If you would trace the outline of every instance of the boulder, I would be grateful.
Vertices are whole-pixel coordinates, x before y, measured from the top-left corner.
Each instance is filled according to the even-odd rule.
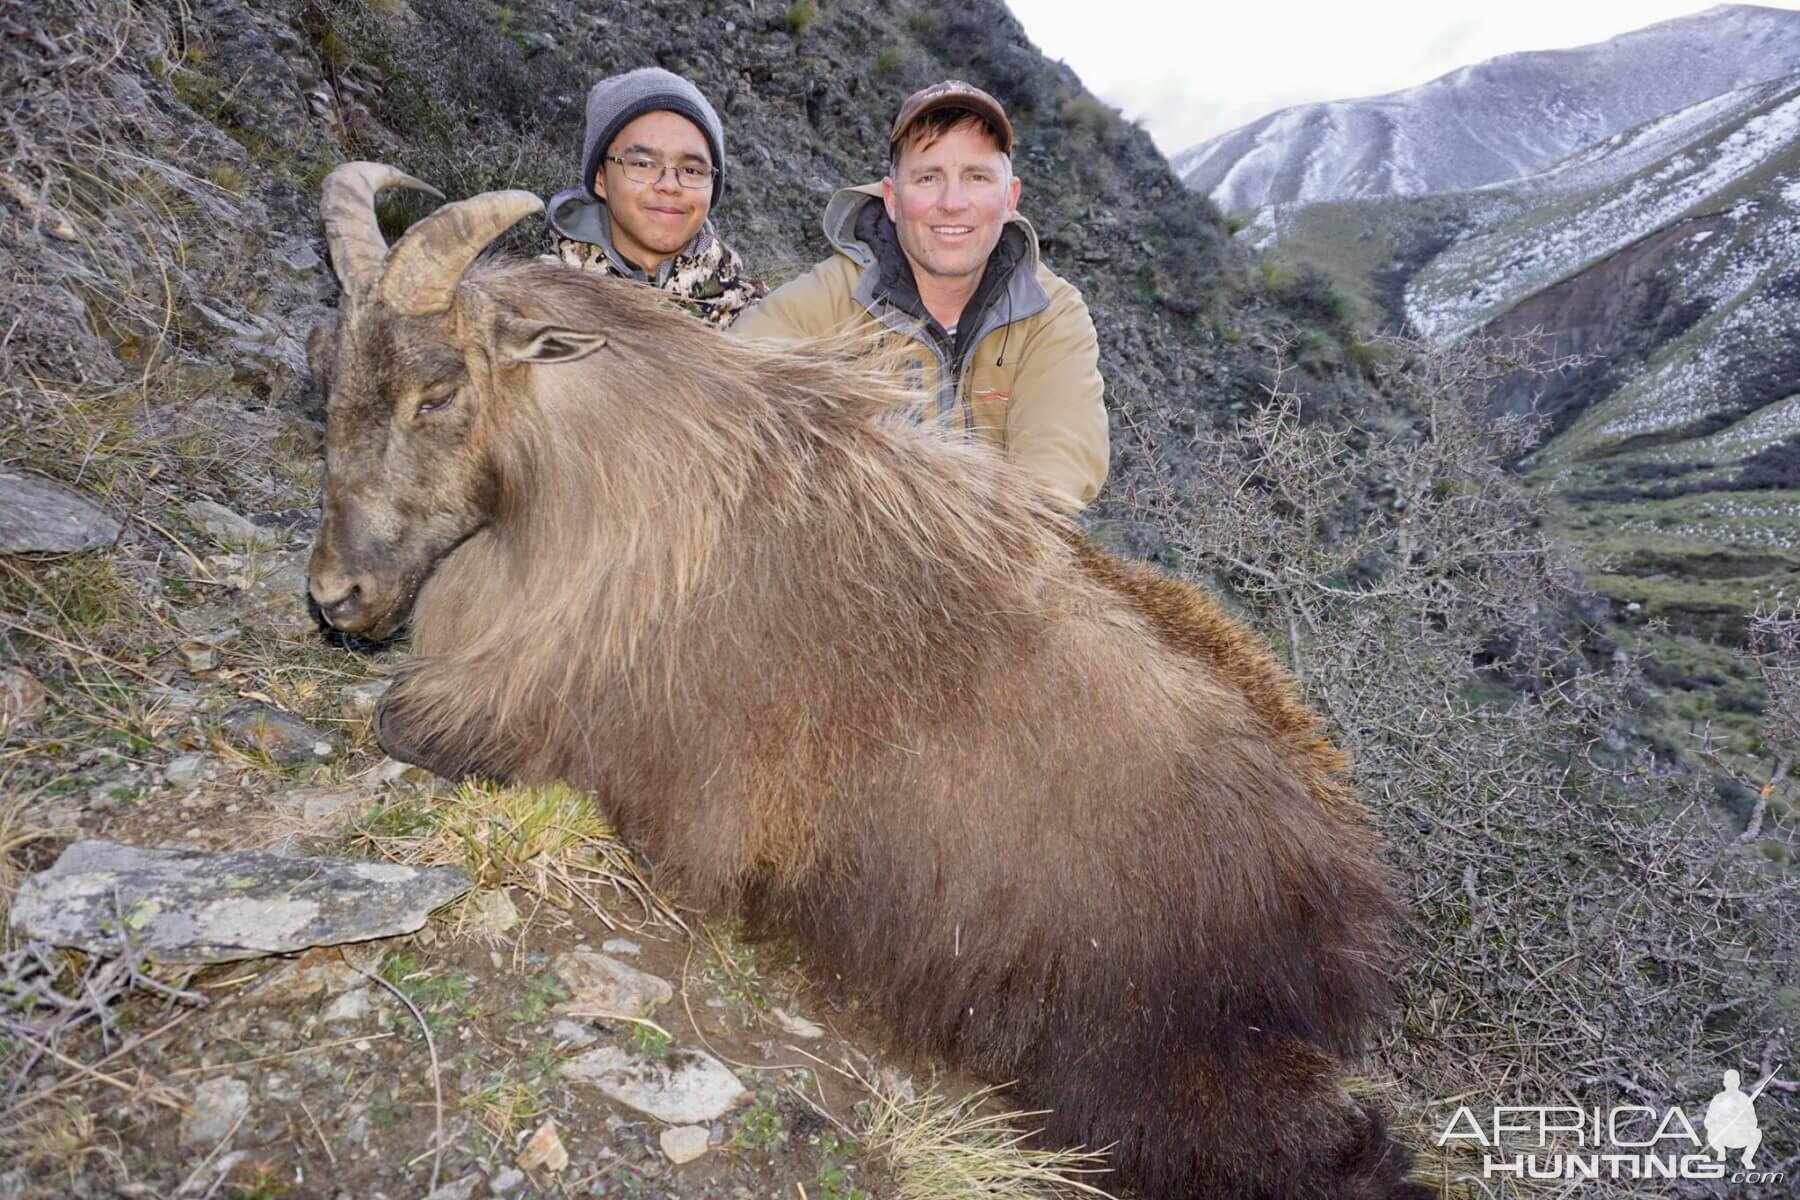
[[[122,527],[93,503],[58,483],[0,468],[0,553],[69,553],[109,546],[119,535]]]
[[[22,936],[104,955],[120,954],[128,943],[159,961],[186,963],[225,962],[413,932],[422,927],[431,912],[468,891],[470,879],[459,867],[416,868],[392,864],[254,851],[215,853],[194,850],[141,848],[96,840],[73,843],[52,867],[28,877],[20,887],[11,910],[10,926]]]

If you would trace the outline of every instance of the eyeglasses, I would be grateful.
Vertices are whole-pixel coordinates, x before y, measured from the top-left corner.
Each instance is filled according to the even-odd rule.
[[[620,165],[626,178],[632,182],[644,185],[654,185],[660,182],[665,171],[672,170],[679,185],[684,188],[697,190],[710,187],[715,177],[722,173],[709,166],[695,163],[666,164],[659,160],[645,156],[622,157],[608,154],[605,159]]]

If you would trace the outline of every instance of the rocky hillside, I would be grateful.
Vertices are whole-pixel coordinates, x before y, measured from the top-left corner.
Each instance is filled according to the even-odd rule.
[[[458,196],[511,185],[546,193],[571,181],[583,92],[596,75],[653,61],[697,79],[725,114],[735,185],[717,216],[754,268],[780,281],[823,253],[816,217],[832,188],[879,172],[888,112],[922,81],[962,74],[1004,98],[1019,126],[1026,209],[1095,311],[1114,422],[1114,475],[1088,531],[1205,580],[1270,639],[1356,761],[1357,780],[1418,930],[1396,962],[1397,1008],[1353,1070],[1437,1180],[1467,1169],[1430,1145],[1444,1099],[1691,1102],[1728,1061],[1752,1076],[1792,1060],[1800,1007],[1789,793],[1764,751],[1800,723],[1800,684],[1732,682],[1749,726],[1699,772],[1642,751],[1629,637],[1602,600],[1578,592],[1520,490],[1491,461],[1466,390],[1469,364],[1371,347],[1331,279],[1234,243],[1214,204],[1184,187],[1146,139],[1043,58],[998,3],[466,3],[461,0],[49,0],[0,20],[0,587],[0,941],[0,1197],[655,1197],[963,1200],[1071,1195],[1013,1143],[1030,1122],[940,1063],[900,1059],[831,980],[658,892],[586,795],[435,780],[382,757],[369,716],[407,649],[325,641],[302,601],[322,473],[322,403],[302,347],[338,298],[317,225],[318,182],[343,159],[383,158]],[[1459,227],[1448,212],[1395,242],[1414,268]],[[1794,1154],[1796,1119],[1772,1097],[1763,1109],[1769,1145]],[[406,194],[380,207],[390,236],[430,206]],[[1376,280],[1370,303],[1403,295],[1404,272]],[[525,224],[509,248],[541,250],[542,229]]]
[[[1614,597],[1693,633],[1740,635],[1751,610],[1793,586],[1800,564],[1790,408],[1800,380],[1786,300],[1800,282],[1800,74],[1718,95],[1610,137],[1527,179],[1432,197],[1337,202],[1267,210],[1244,233],[1252,245],[1324,266],[1390,323],[1405,324],[1444,344],[1476,333],[1515,337],[1541,332],[1544,356],[1581,355],[1592,361],[1552,379],[1511,378],[1495,390],[1495,413],[1535,408],[1549,418],[1549,439],[1518,466],[1551,501],[1553,521],[1597,568],[1590,578]]]
[[[1722,5],[1694,16],[1659,23],[1594,45],[1568,50],[1511,54],[1463,68],[1419,86],[1381,96],[1292,107],[1176,154],[1172,162],[1187,184],[1230,211],[1276,204],[1461,191],[1534,174],[1610,136],[1719,95],[1800,70],[1800,12],[1750,5]]]

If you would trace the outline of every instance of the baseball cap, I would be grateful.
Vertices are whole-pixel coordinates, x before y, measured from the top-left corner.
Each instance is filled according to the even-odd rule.
[[[1014,142],[1013,129],[1000,102],[988,93],[964,81],[952,79],[936,83],[914,93],[901,106],[890,133],[890,146],[899,143],[913,124],[932,111],[945,108],[963,108],[979,114],[992,126],[999,140],[1001,153],[1011,155]]]

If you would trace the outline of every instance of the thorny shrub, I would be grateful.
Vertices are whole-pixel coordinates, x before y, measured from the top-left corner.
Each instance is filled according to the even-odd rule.
[[[1759,653],[1773,698],[1766,741],[1785,747],[1748,832],[1709,805],[1710,772],[1656,762],[1633,736],[1637,675],[1632,657],[1581,624],[1598,606],[1539,525],[1531,497],[1497,464],[1542,429],[1532,416],[1489,421],[1481,405],[1492,381],[1532,361],[1533,349],[1475,338],[1450,351],[1394,341],[1385,383],[1405,417],[1364,431],[1305,421],[1285,364],[1261,407],[1228,428],[1198,428],[1178,450],[1184,470],[1142,469],[1119,484],[1160,527],[1184,571],[1224,594],[1271,636],[1306,695],[1354,755],[1359,787],[1384,834],[1412,921],[1396,964],[1402,1012],[1370,1064],[1427,1158],[1456,1105],[1690,1105],[1716,1092],[1724,1068],[1739,1068],[1749,1084],[1794,1061],[1800,882],[1786,866],[1794,844],[1787,768],[1800,724],[1800,616],[1774,613],[1759,621]],[[1800,1153],[1791,1082],[1779,1080],[1760,1107],[1769,1169],[1793,1175]],[[1430,1173],[1499,1196],[1513,1183],[1466,1179],[1470,1160],[1441,1157]],[[1148,461],[1175,454],[1172,429],[1137,428]]]

